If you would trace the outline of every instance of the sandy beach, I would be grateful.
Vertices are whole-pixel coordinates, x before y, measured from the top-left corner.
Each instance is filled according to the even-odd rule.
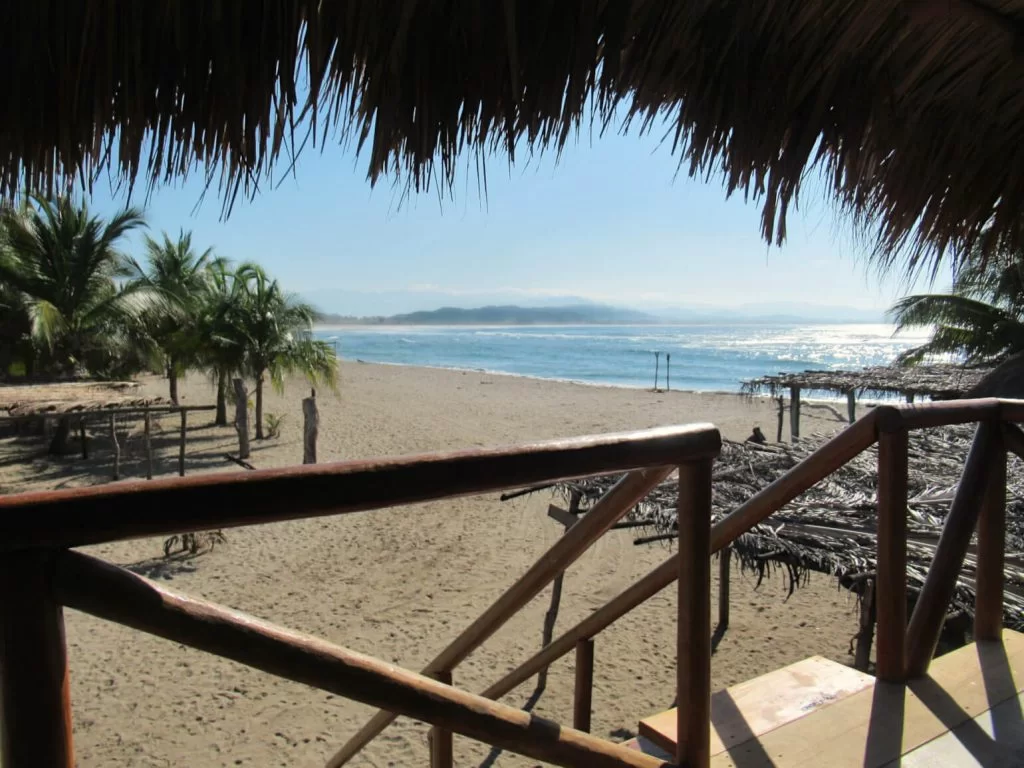
[[[163,561],[160,540],[150,539],[93,547],[87,551],[180,589],[417,670],[500,595],[563,531],[545,512],[551,497],[542,493],[502,503],[494,494],[345,516],[228,530],[226,543],[194,559]],[[83,766],[319,766],[374,713],[367,707],[70,611],[67,617],[77,764]],[[320,462],[500,444],[699,421],[714,422],[728,438],[743,440],[757,424],[773,438],[777,419],[771,402],[729,395],[616,389],[461,371],[344,363],[338,395],[320,392]],[[817,653],[845,663],[856,626],[855,603],[831,581],[818,575],[787,600],[781,576],[754,590],[754,577],[733,573],[731,624],[712,659],[712,677],[716,690]],[[596,638],[593,733],[618,740],[634,734],[638,719],[669,707],[674,698],[675,592],[669,588]],[[629,531],[610,532],[567,572],[556,634],[575,623],[670,556],[668,545],[634,546]],[[0,489],[6,493],[109,482],[110,448],[97,431],[90,460],[44,457],[39,438],[6,438],[0,441]],[[538,649],[551,591],[546,590],[455,672],[455,684],[478,692]],[[309,387],[301,380],[291,380],[284,395],[269,394],[265,411],[285,416],[280,437],[254,443],[251,461],[258,469],[297,464],[302,458],[300,399]],[[401,718],[351,764],[377,767],[427,764],[426,726]],[[211,427],[212,413],[190,419],[187,472],[245,472],[223,456],[238,449],[233,428]],[[573,672],[571,655],[554,665],[535,713],[571,723]],[[456,737],[455,764],[517,766],[537,763]],[[177,471],[177,418],[162,421],[155,443],[159,476]],[[139,422],[121,436],[123,478],[144,477]],[[802,433],[833,432],[843,425],[826,410],[804,409]],[[215,393],[203,377],[190,377],[182,386],[184,404],[212,404]],[[535,688],[532,680],[504,699],[521,707]],[[154,378],[144,385],[155,394],[166,395],[166,381]]]

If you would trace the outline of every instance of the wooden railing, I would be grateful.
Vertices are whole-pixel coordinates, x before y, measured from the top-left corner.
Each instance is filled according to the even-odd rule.
[[[796,466],[712,526],[707,549],[714,553],[726,548],[739,537],[877,442],[878,454],[879,497],[876,578],[877,629],[876,672],[880,679],[897,682],[923,675],[934,652],[950,598],[970,541],[976,519],[978,523],[975,636],[979,639],[997,639],[1002,621],[1003,558],[1005,518],[1005,449],[1024,457],[1024,433],[1010,422],[1024,421],[1024,401],[982,399],[877,407],[824,444]],[[924,588],[908,627],[906,582],[908,430],[979,422],[978,432]],[[683,547],[686,532],[681,528],[680,551],[480,693],[485,698],[498,699],[575,650],[577,673],[590,662],[588,645],[600,632],[680,578],[691,552]],[[327,765],[339,768],[391,722],[392,714],[382,711],[349,740]],[[681,642],[679,662],[680,721],[678,734],[688,734],[686,727],[705,711],[681,693],[691,680],[693,658],[683,655]],[[707,765],[706,756],[691,738],[684,751],[681,737],[680,761],[692,766]],[[708,613],[682,607],[682,581],[680,619],[703,624]],[[582,696],[578,675],[576,693],[577,711]],[[435,768],[447,768],[451,762],[434,763]]]
[[[0,715],[3,734],[1,761],[5,768],[73,766],[71,710],[62,607],[67,606],[386,710],[418,718],[435,726],[432,754],[435,761],[450,762],[450,733],[457,733],[557,765],[654,767],[663,763],[653,758],[450,686],[451,671],[677,467],[680,480],[679,520],[686,566],[679,569],[680,607],[704,620],[680,620],[680,653],[691,661],[680,665],[681,700],[694,702],[685,726],[693,737],[681,747],[680,759],[697,760],[706,752],[710,651],[707,646],[711,464],[721,445],[718,431],[708,424],[534,444],[513,448],[249,472],[245,474],[136,482],[74,491],[24,494],[0,498],[0,590]],[[629,471],[597,505],[419,674],[171,590],[69,548],[129,538],[339,514],[619,471]]]
[[[72,766],[71,721],[61,607],[65,605],[375,706],[382,710],[331,759],[332,766],[343,765],[400,713],[431,723],[431,764],[437,768],[450,767],[452,732],[558,765],[655,766],[662,762],[582,732],[589,726],[594,636],[673,582],[679,583],[677,764],[697,768],[708,765],[710,673],[710,557],[859,454],[878,442],[877,675],[896,682],[926,673],[973,531],[977,525],[976,638],[997,639],[1002,623],[1006,450],[1024,457],[1023,401],[987,400],[877,407],[718,522],[710,526],[711,464],[721,445],[717,430],[708,424],[545,443],[515,448],[318,466],[130,484],[78,491],[21,495],[1,498],[0,575],[0,687],[4,766]],[[625,470],[630,472],[474,622],[418,674],[170,590],[68,548],[120,539],[351,512]],[[679,473],[679,549],[673,556],[477,696],[451,687],[453,670],[676,468]],[[907,435],[914,428],[978,422],[975,439],[922,591],[908,622],[906,591]],[[577,656],[574,731],[493,701],[575,649]]]

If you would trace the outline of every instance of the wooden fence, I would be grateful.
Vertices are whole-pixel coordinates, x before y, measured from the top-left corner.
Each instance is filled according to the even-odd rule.
[[[709,763],[710,639],[710,556],[869,447],[879,441],[879,525],[876,585],[879,677],[896,683],[925,673],[936,645],[949,597],[977,523],[976,638],[997,639],[1001,631],[1006,449],[1024,456],[1024,434],[1012,422],[1024,421],[1024,401],[987,400],[877,407],[720,521],[710,526],[711,464],[721,445],[717,430],[707,424],[544,443],[514,448],[269,470],[228,477],[208,476],[1,498],[0,623],[0,670],[5,766],[73,766],[68,678],[61,606],[67,606],[375,706],[382,709],[329,763],[343,765],[400,713],[431,723],[431,765],[450,767],[452,732],[559,765],[661,767],[662,761],[492,701],[575,649],[577,656],[575,726],[588,727],[595,635],[668,585],[678,583],[678,764],[699,768]],[[629,471],[606,495],[475,621],[418,674],[170,590],[68,548],[118,539],[345,513],[618,471]],[[676,554],[477,696],[450,684],[455,667],[606,532],[675,467],[679,478],[679,547]],[[909,622],[906,615],[907,430],[926,427],[978,421],[975,440],[920,599]]]

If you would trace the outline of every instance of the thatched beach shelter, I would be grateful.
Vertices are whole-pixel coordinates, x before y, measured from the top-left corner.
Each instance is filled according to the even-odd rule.
[[[788,214],[809,168],[820,168],[828,191],[847,212],[869,224],[881,260],[907,265],[986,240],[1014,247],[1024,246],[1024,149],[1016,129],[1024,104],[1021,89],[1024,2],[1015,0],[840,0],[828,4],[790,0],[666,2],[662,0],[474,3],[427,0],[383,3],[237,0],[208,3],[43,1],[9,7],[0,34],[0,196],[8,199],[24,189],[54,191],[77,179],[91,183],[106,168],[126,182],[165,182],[192,173],[205,174],[229,206],[239,193],[255,193],[275,168],[284,174],[301,148],[350,138],[364,152],[371,181],[393,173],[417,189],[453,183],[459,153],[506,155],[510,160],[571,141],[581,128],[625,125],[630,131],[669,126],[667,142],[686,171],[702,178],[724,173],[726,188],[760,202],[765,239],[783,241]]]

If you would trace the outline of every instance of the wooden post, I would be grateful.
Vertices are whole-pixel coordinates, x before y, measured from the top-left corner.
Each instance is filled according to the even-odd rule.
[[[179,455],[179,476],[185,477],[185,463],[186,441],[187,419],[187,412],[183,407],[180,411],[180,432]]]
[[[948,607],[977,521],[982,498],[987,487],[995,445],[994,434],[1000,427],[990,422],[981,422],[978,426],[957,491],[944,525],[933,559],[909,622],[906,635],[906,675],[911,679],[921,677],[926,674],[943,626]]]
[[[776,442],[782,442],[783,436],[785,402],[783,397],[779,396],[777,399],[778,408],[777,435]]]
[[[973,635],[975,641],[998,641],[1002,639],[1006,502],[1006,452],[1001,431],[997,431],[994,439],[996,443],[990,471],[990,476],[978,522],[977,533],[977,545],[976,599]]]
[[[730,616],[730,573],[731,547],[726,547],[719,551],[719,617],[716,631],[720,633],[728,628]]]
[[[50,583],[50,554],[43,552],[20,552],[5,555],[0,565],[0,702],[2,738],[0,761],[5,768],[74,768],[69,682],[62,607],[54,599]]]
[[[856,419],[856,391],[851,389],[847,391],[846,395],[847,399],[848,415],[849,423],[853,423]]]
[[[316,402],[316,393],[314,388],[310,397],[303,399],[302,406],[304,423],[303,434],[303,464],[317,464],[317,444],[319,417]]]
[[[83,416],[79,422],[80,437],[82,454],[82,458],[86,460],[89,458],[87,437],[86,430],[85,419]]]
[[[876,674],[879,679],[890,682],[905,681],[904,644],[907,623],[906,558],[907,524],[908,434],[906,429],[901,428],[896,431],[879,433],[878,468],[878,528],[876,542],[876,568],[877,576],[874,601],[877,626]]]
[[[589,733],[591,729],[591,720],[594,658],[594,642],[592,638],[579,641],[576,645],[575,664],[575,680],[573,722],[573,728],[580,731]]]
[[[656,364],[654,384],[654,391],[657,391],[658,387],[659,372],[660,352],[654,352],[656,359]]]
[[[114,451],[113,474],[113,480],[119,480],[120,468],[120,447],[117,439],[116,430],[116,425],[115,414],[110,414],[110,434],[112,445]]]
[[[870,652],[875,628],[876,615],[875,610],[875,584],[873,579],[866,579],[860,605],[860,622],[855,651],[855,669],[865,672],[869,669]]]
[[[453,762],[453,735],[451,731],[436,727],[432,727],[428,734],[428,740],[430,751],[430,768],[452,768]],[[433,674],[433,676],[437,681],[448,685],[452,685],[452,674],[449,670]]]
[[[678,503],[679,565],[677,680],[677,742],[676,763],[690,768],[707,768],[710,760],[710,554],[711,480],[712,460],[701,460],[680,466]]]
[[[237,377],[233,381],[236,403],[236,412],[235,425],[239,440],[239,459],[246,459],[250,458],[250,450],[248,428],[248,419],[247,396],[243,380]]]
[[[153,457],[151,437],[151,414],[147,406],[144,415],[144,437],[147,465],[147,479],[152,479],[153,473]]]
[[[666,353],[666,391],[670,391],[670,363],[671,355],[668,353]]]
[[[909,405],[910,404],[914,403],[915,399],[915,394],[913,393],[908,393],[906,396],[906,401]]]
[[[797,386],[791,386],[790,391],[790,416],[791,438],[792,442],[796,442],[800,434],[799,426],[800,418],[800,397],[801,389]]]

